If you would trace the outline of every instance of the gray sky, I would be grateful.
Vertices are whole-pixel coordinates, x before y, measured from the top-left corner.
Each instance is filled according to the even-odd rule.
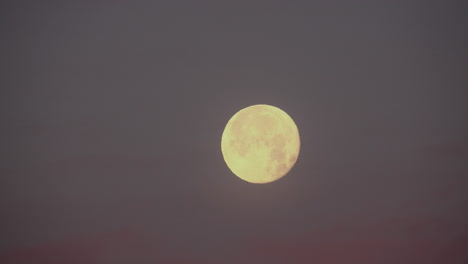
[[[0,263],[77,263],[344,263],[466,263],[468,210],[468,136],[466,7],[459,1],[98,1],[3,1],[0,5],[0,114],[2,118],[0,176]],[[284,110],[296,121],[301,137],[301,153],[294,169],[279,181],[264,185],[249,184],[235,177],[224,163],[220,149],[221,134],[227,121],[237,110],[253,104],[271,104]]]

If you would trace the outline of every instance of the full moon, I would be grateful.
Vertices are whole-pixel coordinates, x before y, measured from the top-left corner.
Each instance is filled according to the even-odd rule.
[[[237,176],[246,181],[253,183],[267,183],[275,181],[286,175],[294,165],[298,157],[300,148],[300,139],[298,130],[296,125],[290,116],[282,110],[273,106],[260,104],[247,107],[234,114],[228,122],[222,135],[221,144],[221,150],[225,161],[230,170]]]

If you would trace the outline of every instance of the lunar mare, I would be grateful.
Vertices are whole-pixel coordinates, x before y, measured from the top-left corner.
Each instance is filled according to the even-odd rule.
[[[286,175],[294,165],[298,157],[300,148],[300,139],[298,130],[296,125],[290,116],[280,109],[276,107],[268,105],[254,105],[243,109],[236,113],[228,122],[224,130],[221,141],[221,148],[224,159],[228,167],[235,175],[244,180],[253,183],[268,183],[279,179]]]

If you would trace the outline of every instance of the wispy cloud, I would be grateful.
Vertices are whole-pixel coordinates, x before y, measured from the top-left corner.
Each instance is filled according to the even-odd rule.
[[[445,224],[419,220],[406,227],[415,226],[412,224],[421,224],[420,228],[413,232],[407,228],[408,234],[392,232],[394,224],[390,223],[375,225],[370,229],[364,229],[352,236],[334,232],[319,234],[310,234],[305,236],[278,238],[274,240],[258,241],[246,255],[246,263],[294,263],[298,264],[307,263],[335,264],[356,263],[364,264],[387,263],[416,264],[432,264],[447,263],[456,264],[468,263],[468,253],[466,249],[468,245],[468,233],[459,232],[457,235],[445,236],[438,234],[448,228]],[[448,227],[453,231],[463,226]],[[402,231],[400,223],[396,223]]]

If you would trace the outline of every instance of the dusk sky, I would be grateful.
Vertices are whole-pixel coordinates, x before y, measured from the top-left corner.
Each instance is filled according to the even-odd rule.
[[[415,264],[468,264],[468,9],[465,1],[324,1],[159,1],[98,0],[94,1],[1,1],[0,6],[0,235],[0,264],[112,264],[116,263],[171,264],[309,264]],[[283,179],[267,184],[252,184],[237,178],[225,164],[221,151],[221,135],[228,120],[240,109],[255,104],[268,104],[281,108],[293,118],[300,132],[301,150],[295,166]]]

